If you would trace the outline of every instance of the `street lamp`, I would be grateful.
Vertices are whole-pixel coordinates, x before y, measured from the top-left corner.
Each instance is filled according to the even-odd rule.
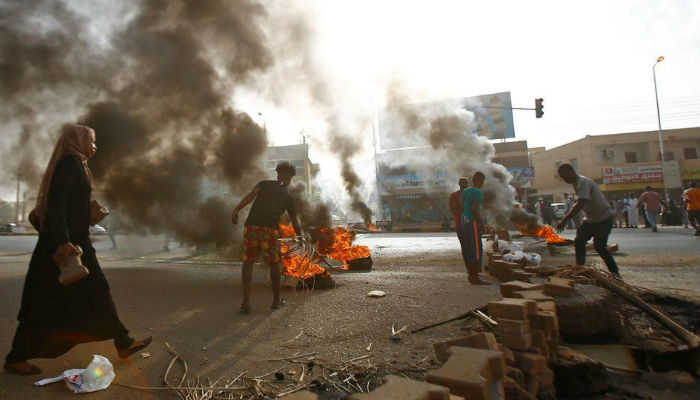
[[[261,112],[257,112],[257,113],[263,120],[263,129],[265,134],[267,134],[266,125],[266,121],[264,116]]]
[[[655,69],[656,65],[664,60],[664,56],[659,56],[656,62],[653,66],[653,76],[655,92],[658,126],[658,132],[660,148],[660,153],[662,164],[662,171],[663,169],[663,165],[665,162],[665,153],[664,149],[662,132],[660,116],[660,111],[659,106],[657,85],[656,80]],[[666,185],[664,181],[664,191],[665,199],[668,203],[669,199],[668,187],[667,189]]]

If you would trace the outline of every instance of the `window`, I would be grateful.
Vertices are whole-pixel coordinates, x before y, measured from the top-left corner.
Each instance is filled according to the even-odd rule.
[[[671,151],[667,151],[669,152],[665,152],[665,161],[671,161],[675,159],[674,157],[674,153]],[[659,160],[662,160],[660,151],[658,154]]]
[[[625,162],[628,163],[636,163],[638,162],[637,153],[638,152],[625,152]]]
[[[684,148],[684,159],[698,159],[698,156],[697,149],[693,147],[689,148]]]

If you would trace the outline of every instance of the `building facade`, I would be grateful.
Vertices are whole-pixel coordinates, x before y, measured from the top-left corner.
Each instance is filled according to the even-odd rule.
[[[450,171],[448,162],[439,160],[430,147],[387,150],[378,154],[376,160],[382,209],[381,216],[382,220],[390,221],[394,231],[408,231],[429,228],[451,230],[454,220],[448,206],[448,199],[450,194],[458,189],[457,178]],[[533,170],[529,160],[529,152],[526,141],[494,142],[496,153],[493,161],[505,166],[513,176],[511,183],[523,196],[534,178]],[[417,169],[416,164],[426,165],[415,160],[435,160],[428,167],[424,166]],[[405,164],[399,160],[406,160]]]
[[[313,197],[312,180],[319,169],[319,165],[311,162],[308,157],[309,151],[309,145],[306,143],[293,145],[283,146],[272,146],[267,148],[263,160],[263,168],[270,179],[276,179],[276,168],[278,164],[285,162],[291,163],[296,169],[296,174],[295,181],[300,180],[305,182],[310,197]]]
[[[557,173],[558,166],[564,163],[570,163],[578,173],[593,179],[608,196],[620,196],[630,192],[637,193],[647,186],[660,190],[665,189],[664,181],[670,182],[669,193],[674,198],[679,197],[681,189],[693,181],[698,182],[700,178],[700,127],[664,130],[663,134],[667,176],[665,178],[657,131],[653,131],[587,136],[579,140],[541,152],[530,154],[535,173],[533,188],[528,195],[530,199],[538,197],[550,197],[557,201],[562,200],[564,192],[570,195],[573,191],[572,187],[561,180]]]

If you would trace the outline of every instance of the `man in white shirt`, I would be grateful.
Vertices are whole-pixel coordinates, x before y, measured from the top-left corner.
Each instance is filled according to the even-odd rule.
[[[619,270],[613,257],[607,248],[608,237],[612,230],[614,213],[609,204],[594,181],[582,175],[578,175],[573,167],[569,164],[561,164],[558,169],[559,176],[566,182],[573,185],[574,191],[578,198],[577,202],[557,226],[557,231],[562,231],[566,226],[567,222],[582,210],[586,213],[586,218],[577,230],[575,241],[576,262],[580,267],[585,264],[587,242],[592,236],[595,249],[603,260],[611,273],[620,279]]]

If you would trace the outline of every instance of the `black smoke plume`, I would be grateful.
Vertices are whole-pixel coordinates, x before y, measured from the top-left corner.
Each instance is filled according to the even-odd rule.
[[[203,190],[203,181],[223,181],[229,190],[240,192],[262,177],[259,160],[266,146],[265,132],[247,115],[232,108],[231,99],[236,87],[268,69],[274,61],[260,25],[265,22],[265,9],[254,0],[227,1],[223,0],[179,1],[149,0],[135,1],[115,12],[114,18],[126,22],[106,29],[99,41],[90,30],[89,19],[64,1],[8,1],[0,6],[0,94],[8,101],[0,115],[2,121],[19,127],[9,148],[32,149],[24,144],[28,137],[42,136],[41,147],[21,158],[33,161],[33,166],[24,166],[35,175],[43,169],[44,162],[61,124],[78,122],[93,127],[97,135],[98,152],[91,164],[96,180],[96,195],[103,196],[107,204],[118,209],[122,227],[152,232],[170,232],[194,243],[214,241],[221,245],[229,236],[230,226],[219,223],[229,220],[219,190]],[[31,125],[31,136],[25,130]]]

